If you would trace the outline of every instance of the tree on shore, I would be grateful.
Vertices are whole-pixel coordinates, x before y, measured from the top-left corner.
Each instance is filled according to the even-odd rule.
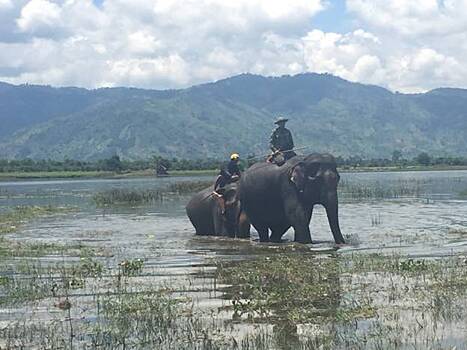
[[[394,150],[392,154],[392,162],[395,164],[399,163],[400,159],[401,161],[402,156],[402,152],[399,150]]]
[[[105,164],[106,170],[111,171],[119,172],[122,171],[123,168],[122,163],[119,156],[117,155],[115,155],[110,158],[105,160]]]
[[[423,165],[427,166],[431,164],[431,157],[425,152],[421,152],[423,153],[418,154],[416,158],[415,159],[417,163]]]

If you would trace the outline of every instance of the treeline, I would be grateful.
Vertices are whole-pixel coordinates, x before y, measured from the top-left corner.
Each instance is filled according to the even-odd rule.
[[[62,161],[52,160],[34,160],[30,159],[14,160],[0,160],[0,172],[6,173],[11,172],[42,172],[65,171],[99,171],[122,172],[155,169],[162,167],[167,170],[196,170],[215,169],[219,167],[220,161],[213,159],[196,160],[178,159],[177,158],[169,159],[158,157],[153,157],[147,160],[122,160],[117,155],[109,158],[93,161],[83,161],[67,159]]]
[[[339,167],[392,167],[397,166],[401,167],[416,166],[467,166],[467,157],[434,157],[425,152],[420,153],[416,157],[409,159],[403,158],[401,151],[394,151],[391,158],[366,159],[356,156],[347,158],[337,157],[336,160]]]
[[[109,158],[93,161],[82,161],[66,159],[62,161],[52,160],[34,160],[30,159],[16,160],[0,160],[0,172],[4,173],[17,172],[41,172],[64,171],[100,171],[123,172],[162,168],[165,170],[197,170],[218,169],[223,161],[214,158],[204,159],[179,159],[175,158],[169,159],[157,156],[155,156],[147,160],[121,160],[117,155]],[[336,158],[339,167],[385,167],[398,166],[403,167],[420,165],[425,166],[467,166],[467,158],[461,157],[434,157],[424,152],[411,159],[407,159],[403,158],[400,152],[394,151],[392,158],[370,159],[365,159],[360,157]],[[255,161],[249,161],[250,164]]]

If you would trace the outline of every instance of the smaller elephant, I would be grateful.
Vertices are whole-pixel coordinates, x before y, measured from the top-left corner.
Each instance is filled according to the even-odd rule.
[[[212,186],[204,189],[193,196],[186,206],[186,212],[198,235],[225,236],[233,238],[250,238],[250,223],[246,215],[241,209],[240,203],[238,198],[237,183],[232,183],[217,191],[222,193],[223,199],[214,194]]]

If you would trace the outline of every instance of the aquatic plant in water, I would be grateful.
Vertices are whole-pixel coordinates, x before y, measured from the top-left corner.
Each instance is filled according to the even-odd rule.
[[[355,200],[360,199],[390,199],[406,197],[419,197],[422,192],[422,182],[418,180],[404,181],[399,180],[398,182],[387,183],[379,181],[374,183],[365,184],[342,180],[339,185],[338,190],[341,197]]]
[[[118,261],[111,257],[84,256],[80,259],[65,260],[63,255],[73,251],[64,249],[56,255],[63,258],[52,264],[21,256],[12,263],[7,256],[0,260],[0,292],[3,310],[11,310],[21,305],[30,310],[29,319],[11,319],[0,331],[0,348],[28,348],[70,349],[81,348],[121,349],[125,348],[202,349],[397,349],[402,347],[424,349],[435,343],[442,349],[467,343],[450,339],[450,332],[467,319],[467,261],[465,257],[452,256],[434,260],[417,259],[396,255],[369,254],[313,253],[305,246],[283,245],[278,250],[262,244],[257,251],[252,246],[246,259],[213,261],[211,268],[190,277],[212,282],[198,285],[193,281],[161,283],[154,268],[145,265],[142,258],[129,258]],[[208,312],[191,299],[195,285],[214,296],[221,294],[225,302],[217,314],[215,309]],[[42,318],[41,310],[47,310],[47,318],[36,319],[35,312]]]
[[[92,197],[93,200],[98,207],[101,207],[113,205],[123,205],[127,204],[134,205],[154,202],[163,200],[162,193],[160,190],[154,189],[134,190],[136,189],[118,189],[117,188],[97,193]]]
[[[162,201],[168,196],[172,194],[180,195],[193,193],[212,185],[212,181],[184,181],[170,184],[169,186],[157,189],[121,189],[115,188],[97,193],[91,198],[98,207],[103,207],[117,205],[139,205]]]
[[[28,220],[42,216],[46,216],[63,212],[67,212],[73,209],[72,208],[66,207],[56,207],[48,205],[49,206],[17,206],[8,211],[4,213],[0,213],[0,233],[10,233],[15,231],[23,224]]]
[[[207,187],[212,186],[214,182],[211,180],[207,180],[209,181],[186,181],[178,182],[170,184],[168,188],[167,187],[167,192],[172,192],[180,194],[187,194],[197,192]]]

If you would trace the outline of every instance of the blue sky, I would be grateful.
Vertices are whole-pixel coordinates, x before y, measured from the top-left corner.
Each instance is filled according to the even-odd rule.
[[[323,31],[330,32],[346,33],[352,29],[352,18],[346,9],[345,0],[333,0],[327,5],[326,10],[319,13],[311,19],[312,23],[319,29]]]
[[[467,50],[467,0],[416,0],[403,2],[399,0],[237,0],[117,0],[39,0],[0,0],[0,81],[86,87],[90,88],[106,86],[132,86],[158,89],[183,87],[216,80],[244,72],[273,76],[306,72],[330,73],[352,81],[379,85],[395,91],[410,92],[425,91],[442,86],[467,87],[467,69],[464,63]]]

